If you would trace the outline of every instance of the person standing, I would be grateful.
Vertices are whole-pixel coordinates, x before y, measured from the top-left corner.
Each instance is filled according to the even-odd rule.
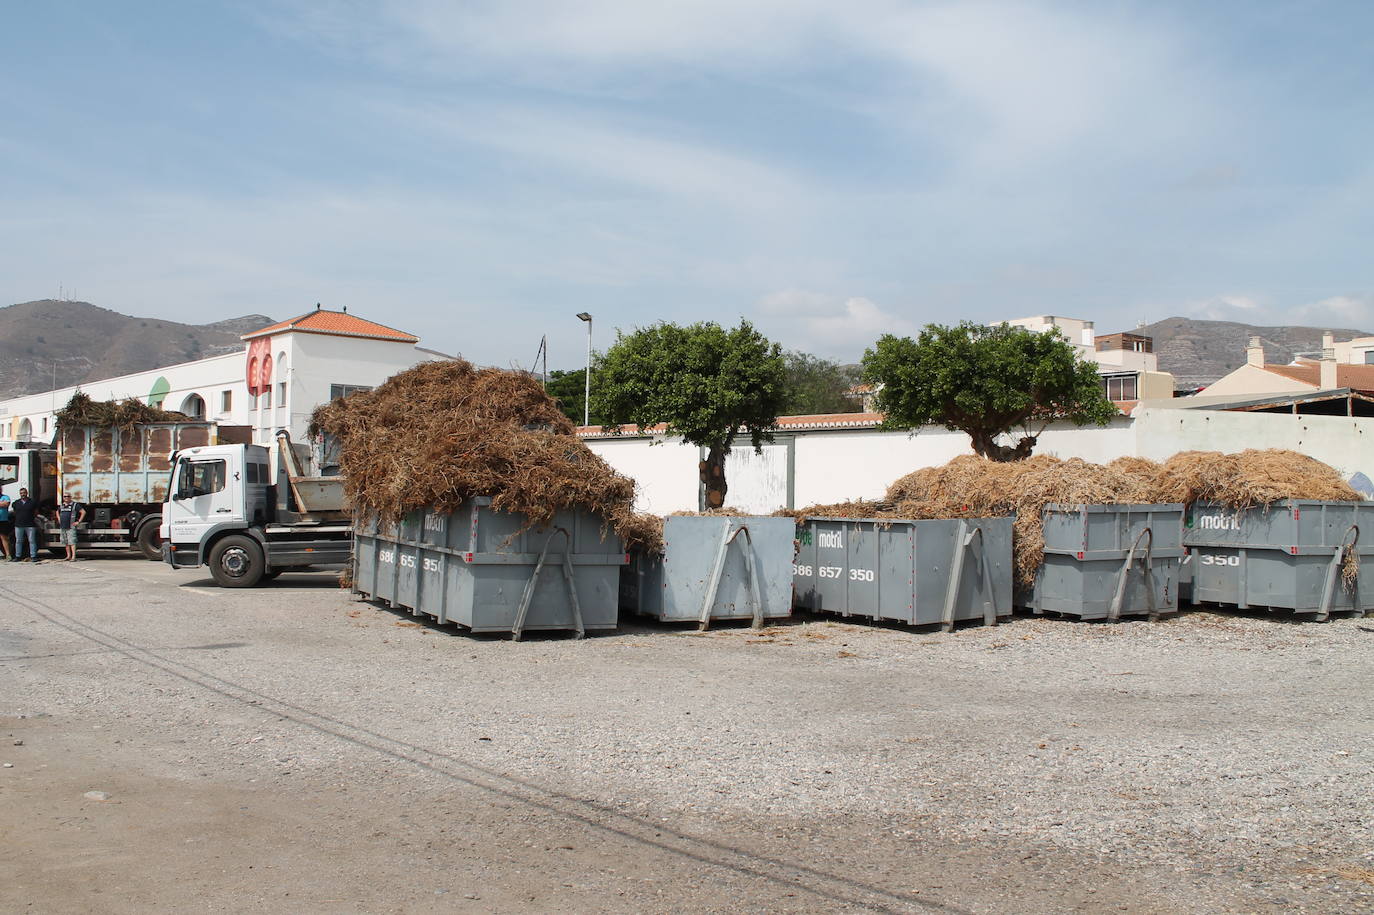
[[[37,525],[38,507],[36,501],[30,498],[28,488],[20,488],[20,498],[11,502],[11,511],[16,534],[15,551],[10,561],[24,561],[25,541],[28,541],[29,559],[35,563],[40,562],[38,555],[38,530]]]
[[[14,526],[11,514],[11,498],[0,490],[0,553],[0,558],[7,559],[12,558],[11,540],[13,535]]]
[[[86,513],[85,506],[72,500],[69,496],[64,493],[62,501],[53,515],[58,523],[61,541],[65,548],[66,555],[64,561],[76,561],[77,525],[85,521]]]

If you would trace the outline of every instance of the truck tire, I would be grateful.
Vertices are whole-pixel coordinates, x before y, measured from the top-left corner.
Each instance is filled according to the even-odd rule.
[[[144,555],[148,560],[158,561],[162,559],[161,545],[162,543],[159,532],[161,520],[160,516],[151,516],[143,521],[136,532],[134,547]]]
[[[231,535],[220,539],[211,549],[208,562],[212,576],[219,586],[229,588],[244,588],[256,586],[263,577],[265,563],[260,545],[249,536]]]

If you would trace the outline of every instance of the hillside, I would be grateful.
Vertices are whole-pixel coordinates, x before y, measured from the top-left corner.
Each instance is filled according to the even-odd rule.
[[[47,299],[0,307],[0,399],[52,389],[55,375],[57,386],[73,385],[231,352],[244,346],[238,335],[273,323],[273,319],[262,315],[248,315],[199,326],[157,319],[131,317],[84,302]]]
[[[1179,387],[1209,384],[1245,363],[1247,346],[1250,336],[1260,336],[1265,348],[1266,362],[1287,364],[1297,353],[1314,353],[1320,350],[1322,333],[1333,330],[1337,341],[1345,341],[1355,337],[1372,335],[1368,331],[1323,327],[1291,326],[1256,326],[1236,322],[1201,320],[1178,317],[1171,317],[1131,331],[1153,337],[1160,370],[1173,373]]]

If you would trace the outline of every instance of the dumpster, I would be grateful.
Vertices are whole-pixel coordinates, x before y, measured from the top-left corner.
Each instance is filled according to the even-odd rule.
[[[571,630],[580,638],[586,631],[616,628],[618,577],[626,559],[621,540],[609,532],[597,515],[587,512],[560,511],[549,525],[521,531],[524,517],[492,510],[490,497],[470,499],[451,514],[418,509],[394,525],[378,524],[375,519],[359,521],[354,534],[354,590],[362,595],[436,619],[440,623],[454,622],[476,633],[509,632],[518,640],[526,630]]]
[[[1043,510],[1044,559],[1031,588],[1022,590],[1017,603],[1039,615],[1048,612],[1072,616],[1082,620],[1114,620],[1126,615],[1146,615],[1153,620],[1164,614],[1177,612],[1180,565],[1184,552],[1181,540],[1184,505],[1178,504],[1050,505]]]
[[[1261,608],[1282,609],[1326,619],[1334,612],[1366,613],[1374,609],[1374,576],[1360,575],[1350,587],[1342,580],[1341,567],[1345,555],[1353,550],[1362,564],[1374,559],[1374,503],[1286,500],[1239,511],[1208,503],[1195,503],[1187,514],[1183,541],[1191,554],[1194,601],[1232,605],[1239,609]]]
[[[634,554],[621,576],[621,607],[664,622],[694,621],[704,630],[714,620],[749,619],[760,626],[764,619],[790,617],[792,608],[792,566],[796,528],[792,518],[764,516],[670,516],[664,519],[664,555]]]
[[[1012,517],[963,519],[905,520],[834,518],[807,518],[799,533],[800,546],[794,569],[795,600],[798,608],[897,621],[914,625],[941,624],[948,630],[959,620],[979,620],[990,625],[1012,613]]]

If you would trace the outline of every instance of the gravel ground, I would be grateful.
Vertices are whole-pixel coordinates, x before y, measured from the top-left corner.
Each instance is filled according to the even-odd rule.
[[[1374,911],[1374,806],[1367,783],[1374,766],[1374,726],[1365,693],[1374,676],[1374,620],[1293,623],[1257,615],[1191,613],[1159,623],[1084,624],[1031,618],[949,634],[809,619],[767,629],[688,630],[635,624],[585,641],[473,637],[354,599],[323,576],[288,576],[253,592],[222,591],[192,575],[131,559],[0,567],[0,737],[0,847],[0,907],[66,911],[254,907],[285,911],[740,911]]]

